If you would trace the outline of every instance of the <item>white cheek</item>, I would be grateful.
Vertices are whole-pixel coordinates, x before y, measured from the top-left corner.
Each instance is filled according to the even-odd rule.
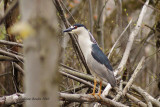
[[[79,30],[75,29],[71,31],[74,33],[79,34]]]

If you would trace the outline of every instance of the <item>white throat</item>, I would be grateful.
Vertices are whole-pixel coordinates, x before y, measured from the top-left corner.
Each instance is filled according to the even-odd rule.
[[[92,43],[90,39],[89,32],[87,30],[83,30],[83,32],[79,33],[78,36],[78,41],[81,49],[83,53],[86,60],[87,60],[87,56],[91,54],[91,47],[93,43]]]

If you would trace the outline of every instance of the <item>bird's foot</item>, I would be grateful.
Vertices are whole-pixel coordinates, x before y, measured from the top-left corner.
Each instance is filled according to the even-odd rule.
[[[102,99],[101,94],[102,93],[96,93],[96,96],[97,94],[100,98],[101,99]]]
[[[91,95],[95,97],[96,98],[95,94],[96,95],[97,94],[93,93],[88,94]]]
[[[95,96],[95,93],[90,93],[89,95]]]

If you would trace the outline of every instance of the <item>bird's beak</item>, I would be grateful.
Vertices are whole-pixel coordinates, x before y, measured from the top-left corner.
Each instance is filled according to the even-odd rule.
[[[71,28],[71,27],[67,29],[62,32],[69,32],[73,30],[75,28]]]

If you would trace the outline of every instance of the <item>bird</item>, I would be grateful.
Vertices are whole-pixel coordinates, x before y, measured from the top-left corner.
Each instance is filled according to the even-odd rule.
[[[108,58],[107,57],[100,48],[98,44],[93,36],[85,26],[86,25],[80,24],[75,24],[71,26],[63,31],[63,32],[67,32],[69,33],[78,35],[78,42],[83,54],[87,64],[94,78],[94,82],[93,93],[92,91],[91,95],[95,96],[96,93],[95,92],[97,81],[96,79],[99,79],[100,81],[100,85],[99,89],[98,96],[101,96],[102,85],[102,81],[106,81],[106,82],[110,83],[111,86],[114,87],[116,86],[116,80],[114,76],[113,69],[110,63]]]

